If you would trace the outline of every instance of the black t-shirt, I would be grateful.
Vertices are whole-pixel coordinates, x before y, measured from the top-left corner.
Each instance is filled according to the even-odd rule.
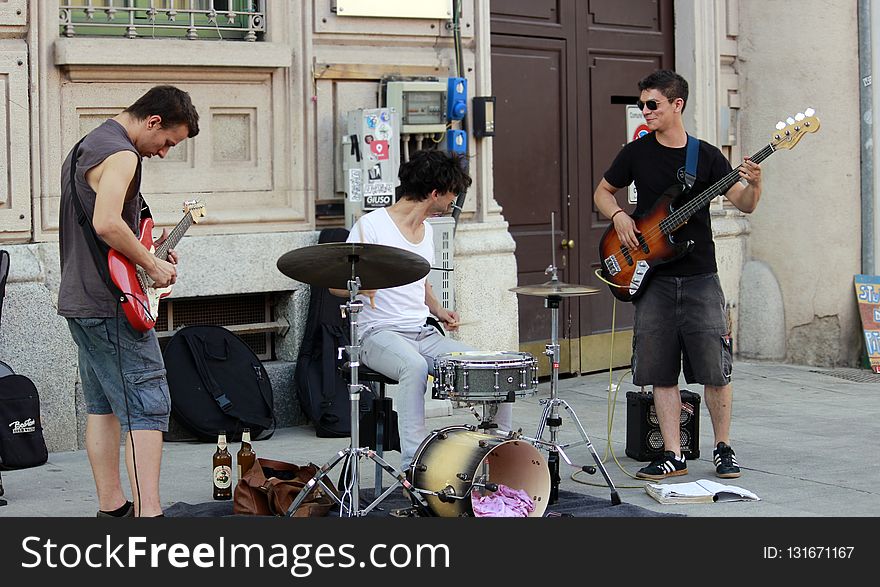
[[[644,215],[652,210],[657,201],[669,187],[684,183],[684,173],[687,147],[671,148],[661,145],[653,132],[624,146],[604,175],[605,180],[613,186],[622,189],[634,181],[638,197],[634,216]],[[674,233],[673,237],[677,242],[694,241],[694,249],[677,261],[656,266],[655,275],[689,276],[717,271],[709,210],[708,204],[695,213],[684,226]],[[701,194],[731,171],[731,166],[720,150],[700,139],[699,157],[695,184],[682,202],[686,202]]]

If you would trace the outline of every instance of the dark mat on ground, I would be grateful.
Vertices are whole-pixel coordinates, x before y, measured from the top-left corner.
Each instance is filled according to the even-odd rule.
[[[609,498],[598,498],[560,489],[558,502],[547,508],[547,513],[576,517],[682,517],[682,514],[670,514],[654,511],[624,502],[613,507]],[[234,515],[232,501],[216,501],[196,504],[178,502],[165,509],[165,517],[213,517]],[[371,510],[368,516],[390,516],[392,511],[409,508],[410,504],[399,491],[389,496],[379,504],[377,509]],[[372,491],[365,491],[360,502],[360,508],[367,508],[372,501]],[[338,507],[330,512],[329,516],[338,515]]]

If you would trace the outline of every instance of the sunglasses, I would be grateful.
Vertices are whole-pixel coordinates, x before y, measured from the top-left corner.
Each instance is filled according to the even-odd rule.
[[[643,110],[645,106],[651,111],[657,110],[659,106],[658,105],[658,101],[652,99],[645,101],[637,100],[636,104],[639,110]],[[661,100],[659,102],[668,102],[673,100],[671,99],[667,99]]]

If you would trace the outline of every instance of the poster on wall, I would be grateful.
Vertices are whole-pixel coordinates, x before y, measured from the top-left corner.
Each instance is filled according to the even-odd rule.
[[[864,333],[867,353],[870,366],[873,372],[880,374],[880,276],[862,275],[855,275],[854,280],[856,295]]]

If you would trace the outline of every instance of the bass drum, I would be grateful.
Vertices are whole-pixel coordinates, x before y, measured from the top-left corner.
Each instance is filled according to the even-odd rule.
[[[550,477],[548,465],[538,450],[530,443],[520,439],[511,439],[506,436],[478,433],[474,427],[459,425],[433,431],[420,446],[415,454],[412,467],[412,482],[415,488],[436,492],[444,492],[464,499],[442,499],[438,496],[422,494],[430,509],[429,514],[440,517],[475,516],[471,501],[471,491],[474,479],[483,474],[483,464],[488,466],[487,482],[525,491],[534,503],[535,508],[528,517],[542,517],[546,509],[550,493]]]

